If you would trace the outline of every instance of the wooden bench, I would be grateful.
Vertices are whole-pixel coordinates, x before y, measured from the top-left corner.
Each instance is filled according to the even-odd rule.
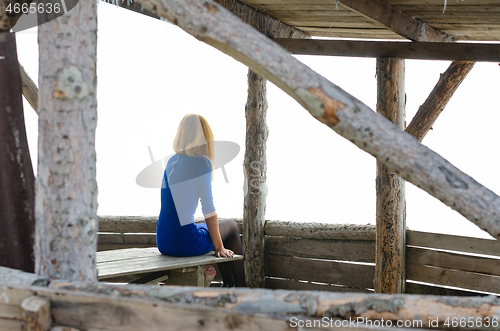
[[[146,284],[156,284],[160,282],[167,284],[178,285],[188,285],[204,287],[209,286],[214,277],[215,271],[211,274],[206,272],[204,265],[215,265],[218,263],[238,260],[244,257],[240,255],[236,255],[231,258],[220,258],[216,257],[213,251],[204,255],[187,257],[182,257],[166,256],[161,254],[155,246],[148,248],[133,248],[105,251],[97,253],[97,264],[99,280],[103,281]]]

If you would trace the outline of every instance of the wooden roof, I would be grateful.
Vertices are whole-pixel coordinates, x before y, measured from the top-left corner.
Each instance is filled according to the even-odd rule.
[[[312,36],[339,38],[394,39],[404,39],[400,31],[406,26],[398,26],[398,20],[409,20],[413,18],[439,31],[449,35],[456,40],[485,41],[500,41],[500,0],[383,0],[317,0],[240,0],[244,3],[290,25],[308,33]]]

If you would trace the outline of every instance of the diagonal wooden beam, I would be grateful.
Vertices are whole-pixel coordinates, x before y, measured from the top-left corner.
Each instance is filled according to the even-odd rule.
[[[22,84],[22,93],[23,95],[34,110],[38,115],[38,88],[37,86],[25,70],[23,66],[19,63],[20,70],[21,74]]]
[[[453,61],[444,74],[441,75],[438,82],[424,103],[420,106],[418,111],[405,131],[417,138],[421,142],[425,136],[429,131],[461,83],[473,67],[476,62],[464,61]]]
[[[339,0],[340,3],[354,11],[385,26],[394,32],[404,37],[413,41],[426,42],[446,42],[453,41],[454,37],[433,28],[426,24],[382,1],[378,0]]]

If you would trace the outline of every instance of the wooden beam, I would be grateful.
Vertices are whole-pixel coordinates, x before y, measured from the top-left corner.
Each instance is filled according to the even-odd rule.
[[[33,251],[35,226],[34,203],[35,189],[34,185],[35,181],[27,140],[23,108],[20,70],[18,65],[15,34],[8,32],[0,32],[0,168],[0,229],[0,266],[4,266],[32,272],[35,266],[32,259]]]
[[[406,129],[407,132],[415,137],[421,142],[425,136],[429,131],[459,86],[473,67],[476,62],[462,61],[453,61],[444,74],[441,74],[438,82],[424,103],[420,106],[418,111]]]
[[[51,312],[51,307],[50,300],[46,298],[39,296],[32,296],[27,298],[26,298],[21,302],[22,318],[23,321],[22,326],[22,331],[48,331],[50,328],[52,323]]]
[[[406,215],[405,182],[399,175],[377,160],[376,195],[376,262],[374,288],[376,293],[400,294],[405,292],[405,254],[406,244],[405,240],[406,226]],[[377,112],[386,117],[398,127],[404,130],[405,122],[405,59],[386,58],[382,59],[377,58]]]
[[[244,256],[248,257],[244,261],[247,284],[250,287],[264,288],[264,235],[267,188],[266,180],[267,168],[266,145],[268,130],[266,122],[267,108],[267,94],[266,87],[267,81],[249,69],[248,74],[248,99],[245,107],[246,127],[246,134],[244,168],[245,181],[244,188],[243,235]]]
[[[292,54],[305,55],[316,55],[358,57],[391,58],[418,59],[431,60],[448,60],[467,61],[500,62],[500,44],[462,43],[449,43],[441,42],[437,43],[421,42],[368,41],[336,40],[306,39],[295,39],[277,38],[273,40]]]
[[[23,66],[20,63],[19,65],[21,73],[22,85],[22,92],[24,96],[35,112],[38,114],[38,88],[31,78],[25,70]]]
[[[435,29],[430,26],[380,0],[339,0],[339,2],[365,17],[380,23],[396,33],[412,41],[425,42],[447,42],[452,41],[454,37]]]
[[[162,1],[158,0],[138,0],[145,8],[156,8],[157,13],[180,27],[200,40],[213,46],[247,65],[253,70],[282,89],[296,100],[315,118],[382,162],[401,176],[440,200],[489,233],[496,238],[500,238],[500,197],[455,167],[441,156],[434,152],[400,129],[381,115],[374,112],[367,106],[303,64],[269,39],[243,23],[226,10],[210,0],[194,0],[187,2],[179,0]]]
[[[38,27],[40,76],[38,166],[36,201],[36,221],[35,266],[36,273],[50,277],[93,282],[97,280],[96,257],[97,231],[97,199],[95,133],[97,120],[96,79],[96,53],[97,37],[96,2],[92,0],[80,0],[79,5],[62,16]]]

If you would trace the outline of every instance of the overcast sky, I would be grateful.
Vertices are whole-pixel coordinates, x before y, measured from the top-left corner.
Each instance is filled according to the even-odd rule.
[[[155,160],[174,154],[171,145],[180,119],[187,113],[200,113],[210,123],[216,140],[231,141],[242,147],[239,154],[225,166],[229,184],[225,180],[221,169],[216,170],[213,186],[214,201],[219,217],[243,217],[243,162],[245,137],[246,67],[233,59],[198,41],[173,25],[100,2],[98,8],[98,124],[96,141],[99,215],[158,215],[160,206],[160,190],[140,187],[136,183],[136,176],[151,163],[148,145],[152,151]],[[315,119],[295,101],[269,82],[268,89],[268,188],[266,219],[366,224],[375,224],[375,159]],[[496,193],[500,194],[500,159],[498,154],[500,113],[498,89],[500,85],[500,67],[494,63],[477,63],[423,142],[465,172]],[[414,230],[484,237],[490,237],[466,219],[423,191],[407,182],[407,226]],[[297,58],[374,109],[376,104],[375,59],[301,56]],[[407,123],[408,124],[450,62],[406,60]],[[17,34],[19,60],[36,83],[38,50],[35,28]],[[25,101],[25,116],[31,155],[36,167],[37,116]]]

